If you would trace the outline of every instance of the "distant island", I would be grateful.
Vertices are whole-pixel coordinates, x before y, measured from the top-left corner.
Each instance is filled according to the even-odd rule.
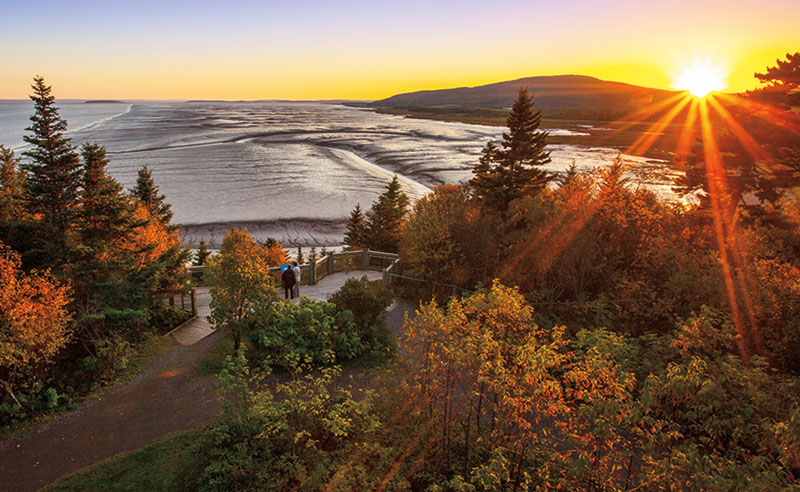
[[[124,102],[119,100],[88,100],[84,102],[87,104],[109,104],[111,103],[124,104]]]

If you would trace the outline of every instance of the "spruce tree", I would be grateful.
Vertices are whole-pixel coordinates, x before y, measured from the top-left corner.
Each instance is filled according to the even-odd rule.
[[[0,228],[4,229],[12,222],[20,221],[25,211],[24,197],[25,175],[19,168],[19,159],[15,158],[13,151],[1,145],[0,146]]]
[[[171,205],[165,202],[165,195],[159,195],[159,190],[147,166],[143,166],[138,172],[136,184],[132,191],[133,196],[145,204],[152,216],[158,219],[165,225],[169,225],[173,216],[171,209]]]
[[[115,242],[128,236],[134,227],[142,224],[136,220],[134,214],[135,206],[130,196],[125,193],[121,184],[106,173],[108,162],[105,148],[95,143],[85,143],[81,148],[81,154],[83,158],[84,168],[80,200],[79,229],[84,243],[100,254]]]
[[[489,209],[504,213],[512,201],[523,196],[534,194],[546,185],[550,178],[545,170],[540,167],[550,162],[549,152],[546,148],[547,132],[539,130],[541,122],[541,113],[534,110],[533,97],[528,94],[527,88],[521,88],[507,119],[508,132],[503,134],[502,148],[497,148],[492,141],[486,144],[480,164],[473,170],[474,176],[469,183],[475,196]]]
[[[387,184],[386,191],[378,197],[367,214],[368,223],[366,247],[374,250],[394,253],[398,252],[404,222],[409,208],[410,202],[407,196],[402,190],[397,175]]]
[[[207,245],[204,240],[201,240],[199,244],[198,249],[195,255],[195,259],[194,264],[200,266],[204,265],[210,255],[210,252]]]
[[[347,227],[344,238],[344,244],[353,247],[365,247],[367,244],[368,224],[359,204],[358,203],[352,211],[347,223]]]
[[[47,265],[62,264],[69,256],[66,238],[73,225],[77,215],[81,175],[80,159],[69,139],[64,136],[68,124],[60,117],[51,92],[51,87],[46,85],[42,77],[36,76],[32,86],[34,93],[30,97],[34,104],[34,113],[31,117],[32,125],[25,129],[32,133],[23,137],[24,141],[31,145],[31,149],[22,154],[29,159],[20,166],[27,174],[26,187],[28,210],[31,214],[37,214],[40,218],[34,226],[39,245],[40,261]]]

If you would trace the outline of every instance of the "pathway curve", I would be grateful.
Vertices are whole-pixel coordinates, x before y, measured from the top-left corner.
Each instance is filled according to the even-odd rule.
[[[122,387],[113,390],[76,410],[60,416],[37,428],[0,441],[0,491],[24,492],[37,490],[63,476],[116,455],[143,447],[177,431],[198,428],[210,422],[220,405],[216,397],[216,377],[192,378],[193,371],[207,352],[214,346],[221,334],[213,332],[190,345],[176,345],[161,356],[138,378]],[[316,286],[301,286],[301,295],[324,300],[350,277],[359,278],[366,273],[370,279],[380,278],[381,272],[356,271],[349,275],[341,273],[324,278]],[[402,321],[402,312],[409,309],[407,305],[395,303],[387,313],[387,321],[392,325]],[[201,292],[198,298],[199,319],[208,313],[208,295]]]

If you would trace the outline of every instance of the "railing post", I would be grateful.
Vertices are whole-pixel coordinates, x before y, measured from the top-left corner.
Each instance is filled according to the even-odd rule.
[[[311,277],[311,285],[315,285],[316,283],[316,261],[311,261],[309,262]]]
[[[329,253],[327,256],[327,269],[328,275],[332,275],[333,274],[335,270],[333,253]]]
[[[196,293],[195,289],[194,288],[190,291],[191,295],[191,301],[192,313],[195,317],[197,314]]]
[[[363,248],[362,251],[362,270],[369,270],[369,249],[367,248]]]
[[[348,274],[349,272],[349,250],[346,250],[345,253],[345,273]]]

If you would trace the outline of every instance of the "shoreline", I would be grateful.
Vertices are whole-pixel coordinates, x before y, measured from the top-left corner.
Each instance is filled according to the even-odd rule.
[[[318,246],[334,247],[342,245],[346,226],[346,220],[329,220],[308,218],[285,219],[253,221],[230,221],[180,225],[180,236],[186,246],[196,246],[202,238],[210,248],[215,249],[221,248],[226,231],[232,228],[246,228],[255,241],[263,243],[272,237],[285,248],[301,246],[305,247]]]

